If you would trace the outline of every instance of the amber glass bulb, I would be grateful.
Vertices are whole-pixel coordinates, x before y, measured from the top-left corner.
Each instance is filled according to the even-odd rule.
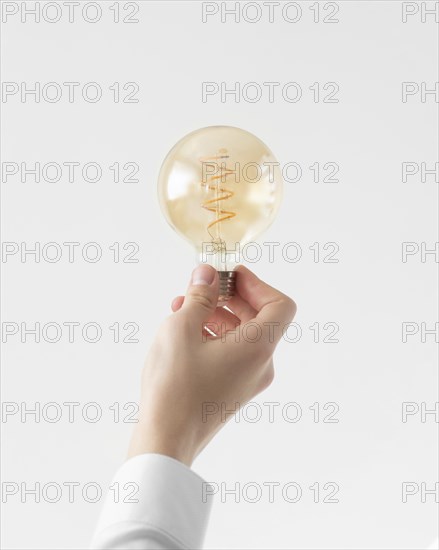
[[[158,185],[160,205],[167,220],[174,229],[194,246],[202,262],[208,263],[221,272],[231,272],[238,261],[242,246],[258,237],[273,221],[281,201],[283,181],[279,165],[269,148],[256,136],[240,128],[225,126],[212,126],[197,130],[185,136],[170,150],[161,167]]]

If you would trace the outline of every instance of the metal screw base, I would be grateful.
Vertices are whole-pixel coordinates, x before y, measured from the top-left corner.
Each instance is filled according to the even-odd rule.
[[[235,294],[236,276],[237,275],[236,271],[218,271],[219,277],[219,293],[218,306],[226,305],[224,304]]]

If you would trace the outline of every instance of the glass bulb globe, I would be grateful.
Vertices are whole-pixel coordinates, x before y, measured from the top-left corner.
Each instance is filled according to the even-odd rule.
[[[277,212],[281,199],[283,182],[279,164],[267,146],[256,136],[240,128],[225,126],[212,126],[197,130],[185,136],[170,150],[161,167],[158,184],[159,201],[165,217],[175,231],[191,243],[196,249],[201,262],[210,264],[219,271],[221,284],[221,300],[225,301],[233,292],[234,275],[233,268],[239,262],[242,246],[256,239],[272,222]]]

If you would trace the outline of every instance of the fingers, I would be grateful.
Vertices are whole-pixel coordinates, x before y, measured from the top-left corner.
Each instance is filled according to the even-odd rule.
[[[229,310],[231,315],[233,314],[235,325],[240,321],[244,323],[256,317],[257,311],[246,302],[236,293],[224,306],[227,309],[218,308],[214,314],[215,318],[219,312]],[[184,296],[176,296],[171,303],[171,308],[174,313],[182,307],[184,300]],[[217,318],[212,321],[217,322]]]
[[[206,329],[212,332],[218,337],[228,331],[233,330],[240,324],[240,320],[232,313],[228,311],[222,307],[220,307],[214,312],[205,325]]]
[[[179,310],[182,306],[184,301],[184,296],[178,296],[174,298],[171,304],[171,308],[174,313]]]
[[[257,311],[237,293],[226,303],[226,307],[232,311],[236,317],[240,319],[242,323],[246,323],[248,321],[252,319],[257,316]]]
[[[201,264],[194,269],[189,287],[181,307],[181,311],[185,313],[185,315],[189,316],[190,322],[196,329],[200,329],[202,324],[210,317],[215,310],[217,306],[219,291],[219,279],[217,271],[209,265]]]
[[[294,316],[296,311],[296,304],[292,299],[264,282],[249,270],[243,266],[237,267],[237,289],[239,294],[257,313],[253,320],[251,320],[247,323],[257,322],[261,330],[268,338],[270,343],[276,343],[281,338],[283,329],[290,323]]]
[[[233,330],[240,324],[240,319],[233,313],[221,307],[217,307],[205,324],[205,328],[204,330],[205,334],[213,337],[217,337],[228,331]],[[172,301],[171,308],[174,313],[182,307],[184,300],[184,296],[178,296]]]
[[[195,269],[186,296],[178,296],[173,301],[171,307],[174,312],[181,310],[190,317],[190,322],[198,331],[210,323],[209,329],[219,336],[225,332],[235,329],[241,320],[241,330],[246,331],[252,325],[257,325],[256,329],[261,331],[262,341],[276,344],[282,336],[283,332],[294,317],[296,310],[296,304],[292,299],[264,282],[242,265],[237,268],[236,288],[237,294],[226,303],[230,312],[223,308],[217,308],[219,286],[218,275],[215,269],[207,265],[202,264]]]

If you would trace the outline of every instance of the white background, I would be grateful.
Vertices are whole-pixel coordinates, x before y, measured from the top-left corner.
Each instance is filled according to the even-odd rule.
[[[66,407],[60,422],[21,420],[19,414],[3,418],[2,482],[28,483],[97,482],[105,489],[125,457],[132,424],[113,421],[110,405],[137,401],[142,362],[160,320],[168,315],[171,298],[184,292],[194,261],[194,252],[172,232],[161,215],[155,191],[161,161],[176,141],[193,129],[214,124],[241,126],[266,142],[281,163],[298,162],[304,171],[299,182],[287,183],[279,216],[262,240],[281,243],[271,264],[266,253],[257,263],[246,262],[260,277],[296,299],[302,336],[297,343],[282,342],[275,356],[276,378],[271,387],[256,399],[263,413],[259,422],[231,421],[194,463],[194,470],[210,482],[240,483],[297,482],[304,491],[296,504],[286,502],[279,491],[270,504],[266,488],[257,504],[228,497],[225,504],[217,494],[206,540],[207,548],[395,549],[428,547],[437,535],[435,496],[429,494],[423,504],[420,491],[402,503],[402,483],[413,482],[431,489],[437,481],[437,426],[431,413],[423,424],[419,413],[402,422],[402,402],[414,402],[432,409],[438,401],[434,334],[421,341],[421,331],[402,342],[402,323],[411,322],[432,329],[437,319],[435,288],[436,264],[432,253],[422,263],[420,251],[401,262],[403,241],[435,248],[437,181],[431,174],[423,184],[419,173],[402,183],[402,162],[424,163],[431,169],[437,160],[437,101],[431,93],[422,103],[420,92],[402,101],[402,82],[424,83],[431,89],[437,79],[437,27],[431,14],[422,22],[421,9],[402,23],[402,2],[338,2],[337,23],[314,22],[310,2],[300,3],[302,14],[295,24],[283,20],[279,7],[271,24],[265,8],[259,23],[235,22],[231,15],[223,24],[219,13],[202,22],[202,2],[139,2],[138,24],[114,23],[113,2],[101,2],[102,16],[98,23],[86,23],[79,10],[72,24],[64,7],[59,23],[20,21],[20,12],[2,24],[2,80],[16,83],[81,82],[73,104],[65,95],[56,104],[13,96],[3,97],[2,162],[98,162],[105,170],[100,182],[67,181],[65,173],[59,183],[20,181],[19,173],[3,182],[3,241],[21,243],[99,242],[104,252],[101,262],[88,263],[79,256],[70,264],[65,251],[59,263],[37,262],[30,255],[23,264],[18,254],[3,258],[3,323],[98,322],[104,327],[101,341],[92,345],[79,337],[70,344],[65,333],[59,343],[20,341],[20,334],[9,337],[3,349],[3,401],[21,404],[79,402],[74,423],[67,422]],[[3,548],[82,548],[88,545],[102,502],[86,503],[79,492],[72,504],[64,493],[59,503],[20,501],[21,494],[9,497],[3,508]],[[258,103],[215,95],[202,102],[202,82],[228,83],[281,82],[271,103],[266,92]],[[309,165],[336,161],[340,168],[337,183],[314,183]],[[138,103],[115,103],[109,87],[115,82],[138,82]],[[114,343],[110,324],[132,322],[139,324],[138,344]],[[138,242],[138,263],[115,263],[108,247],[115,243]],[[115,183],[108,165],[137,162],[139,183]],[[339,423],[315,423],[309,405],[337,402]],[[314,503],[310,485],[337,482],[339,503]],[[311,84],[337,82],[339,103],[313,102]],[[337,242],[337,263],[315,262],[310,245]],[[96,104],[83,101],[80,91],[84,82],[100,83],[104,96]],[[83,420],[80,410],[89,401],[102,406],[102,419],[94,424]],[[279,90],[288,82],[300,83],[303,95],[295,104],[284,100]],[[296,263],[286,262],[279,250],[290,241],[300,244],[303,256]],[[295,424],[284,420],[280,410],[288,402],[300,403],[303,417]],[[324,343],[326,322],[338,323],[337,343]],[[280,402],[271,424],[264,402]],[[308,327],[320,323],[319,343]],[[320,19],[327,14],[321,1]]]

